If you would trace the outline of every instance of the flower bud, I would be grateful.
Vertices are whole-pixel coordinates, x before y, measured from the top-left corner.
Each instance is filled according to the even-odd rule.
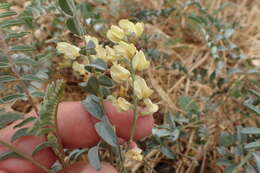
[[[116,105],[120,110],[125,111],[129,110],[131,107],[132,106],[131,103],[130,103],[125,99],[121,97],[119,97],[116,101]]]
[[[120,41],[118,45],[114,46],[114,48],[117,54],[123,58],[124,58],[133,59],[131,58],[135,55],[136,51],[136,48],[134,44],[129,44],[125,42],[121,41]]]
[[[117,64],[114,64],[111,68],[111,76],[113,80],[119,83],[121,83],[127,81],[130,75],[130,72],[125,68]]]
[[[159,108],[158,105],[157,105],[153,103],[152,102],[149,98],[145,98],[144,101],[144,102],[146,106],[145,110],[148,111],[146,112],[150,114],[151,112],[151,114],[158,111]]]
[[[77,72],[78,72],[82,75],[86,74],[88,72],[85,70],[85,66],[82,64],[80,64],[76,61],[74,61],[72,65],[72,69]]]
[[[141,77],[137,75],[135,76],[134,87],[134,92],[139,99],[146,98],[150,97],[152,95],[153,91],[153,90],[148,87],[144,79]]]
[[[150,64],[150,61],[146,60],[146,58],[143,52],[144,51],[138,51],[134,57],[132,63],[134,69],[141,71],[149,68]]]
[[[107,34],[107,38],[113,42],[116,43],[121,41],[121,39],[122,41],[125,35],[124,31],[120,28],[118,26],[112,25],[110,29],[111,30],[108,30]]]
[[[123,19],[119,21],[119,25],[121,29],[122,28],[128,36],[132,36],[133,35],[135,39],[135,40],[139,38],[143,32],[144,30],[144,24],[142,23],[138,23],[134,24],[134,23],[128,20],[124,19]]]
[[[65,58],[70,59],[76,59],[76,57],[80,56],[80,52],[79,54],[80,48],[77,47],[68,43],[64,42],[60,42],[57,44],[57,48],[58,52],[63,53]]]

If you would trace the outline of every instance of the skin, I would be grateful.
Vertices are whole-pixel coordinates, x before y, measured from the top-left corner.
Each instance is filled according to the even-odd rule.
[[[102,162],[101,170],[100,171],[96,171],[92,166],[91,168],[91,165],[83,161],[79,162],[77,162],[71,165],[66,169],[66,173],[118,173],[115,168],[108,163],[104,162]],[[64,173],[63,169],[62,171],[57,172],[59,173]]]
[[[111,102],[106,101],[104,104],[107,115],[111,123],[115,126],[117,134],[120,137],[127,141],[130,139],[132,125],[134,119],[133,110],[129,110],[125,112],[122,112],[115,107]],[[150,115],[142,116],[139,115],[137,121],[135,136],[134,140],[139,140],[150,135],[152,133],[152,129],[154,125],[154,121],[153,116]]]
[[[18,122],[13,123],[5,128],[0,130],[0,135],[1,133],[0,139],[8,143],[13,145],[14,147],[20,151],[29,155],[31,155],[34,148],[39,144],[44,142],[46,137],[42,136],[28,136],[22,137],[12,143],[10,141],[12,136],[17,129],[13,129],[13,127],[20,121],[16,121]],[[5,171],[9,173],[42,173],[45,171],[43,171],[28,161],[20,158],[10,158],[0,162],[0,170]],[[55,161],[56,161],[56,157],[50,148],[46,148],[38,152],[33,158],[44,166],[48,168],[50,168]],[[8,151],[7,149],[2,146],[0,146],[0,153]]]
[[[57,117],[58,125],[58,132],[64,146],[64,148],[68,148],[72,149],[77,148],[88,148],[96,145],[101,140],[96,131],[94,126],[98,121],[86,111],[81,102],[64,102],[59,105]],[[105,101],[104,103],[106,114],[111,123],[115,128],[120,144],[129,141],[133,119],[133,111],[131,110],[124,112],[120,112],[112,103]],[[42,173],[44,172],[27,161],[19,158],[10,158],[0,162],[0,172],[15,173]],[[31,155],[32,151],[38,144],[43,143],[46,139],[42,136],[26,136],[19,139],[11,144],[21,151]],[[139,116],[134,140],[141,139],[151,134],[152,129],[154,122],[153,116],[147,115],[149,116]],[[44,149],[36,154],[34,158],[47,168],[50,168],[57,158],[51,150],[52,149]],[[5,128],[0,130],[0,139],[10,143],[11,137],[17,129],[14,130],[13,127],[20,122],[18,121],[11,124]],[[75,169],[71,167],[71,170],[80,169],[82,167],[89,173],[96,173],[96,171],[88,165],[77,163],[84,166],[75,166]],[[103,171],[112,170],[111,166],[106,167],[107,163],[106,162]],[[0,153],[6,151],[5,147],[0,146]],[[37,116],[33,111],[25,116]],[[100,172],[103,173],[109,173],[111,172]],[[112,171],[111,173],[116,173]]]
[[[74,148],[88,148],[96,145],[100,140],[100,138],[95,130],[94,125],[99,121],[89,114],[85,109],[81,102],[64,102],[59,105],[58,114],[58,124],[59,134],[63,142],[64,147],[73,149]],[[133,114],[132,109],[126,112],[122,112],[118,111],[116,107],[112,105],[113,104],[107,101],[104,104],[107,115],[111,123],[115,126],[117,135],[118,135],[120,143],[122,143],[129,140],[130,136],[133,119]],[[135,136],[135,140],[138,140],[150,135],[151,134],[154,121],[153,117],[149,115],[145,116],[139,116],[137,122],[137,126]]]

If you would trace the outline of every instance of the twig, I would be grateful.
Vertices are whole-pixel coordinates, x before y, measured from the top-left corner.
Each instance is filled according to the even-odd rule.
[[[54,172],[45,167],[35,160],[34,159],[34,158],[27,154],[16,149],[16,148],[9,144],[1,140],[0,139],[0,144],[9,149],[12,151],[13,151],[21,157],[29,161],[36,166],[41,169],[45,172],[49,173],[53,173]]]
[[[172,91],[179,86],[187,76],[186,74],[186,76],[182,76],[175,84],[174,86],[170,88],[168,93],[174,92]],[[208,57],[207,56],[203,56],[205,57],[203,58],[199,61],[192,67],[191,68],[188,72],[188,74],[192,72],[192,71],[203,63],[204,63],[205,59],[206,61]]]
[[[3,31],[0,30],[0,45],[2,48],[3,53],[7,56],[11,69],[14,74],[14,75],[20,82],[24,90],[29,102],[30,102],[35,111],[37,116],[39,117],[39,114],[37,106],[35,105],[27,87],[25,83],[17,70],[15,63],[13,62],[12,55],[6,42],[5,39]]]

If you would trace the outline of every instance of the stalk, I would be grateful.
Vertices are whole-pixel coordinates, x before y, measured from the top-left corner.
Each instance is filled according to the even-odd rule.
[[[49,169],[45,167],[35,160],[34,159],[33,157],[25,153],[18,150],[14,147],[11,145],[7,143],[2,140],[0,140],[0,144],[9,149],[12,151],[13,151],[18,155],[24,159],[28,160],[29,161],[34,165],[41,169],[42,170],[47,173],[55,173]]]

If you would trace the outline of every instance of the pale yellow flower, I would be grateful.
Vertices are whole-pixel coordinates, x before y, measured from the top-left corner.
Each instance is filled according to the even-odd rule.
[[[112,25],[110,29],[111,30],[108,30],[107,34],[107,38],[113,42],[116,43],[121,41],[121,39],[122,41],[125,35],[124,31],[120,28],[118,26]]]
[[[118,58],[117,54],[116,54],[115,50],[108,46],[105,46],[106,52],[106,60],[112,62],[116,61]]]
[[[126,34],[131,36],[132,34],[136,40],[137,39],[142,35],[142,34],[144,30],[144,24],[139,22],[135,24],[132,22],[126,19],[123,19],[119,21],[119,25],[121,29],[122,28],[124,30]]]
[[[153,90],[148,87],[144,79],[141,77],[137,75],[135,76],[134,87],[134,92],[139,99],[146,98],[150,97],[152,95],[153,91]]]
[[[76,57],[80,56],[80,52],[79,54],[80,48],[65,42],[59,42],[58,44],[57,42],[57,47],[56,47],[59,53],[63,53],[65,58],[70,59],[76,59]]]
[[[148,69],[150,65],[150,61],[146,60],[146,58],[143,52],[144,51],[138,51],[134,57],[132,61],[133,68],[140,71],[143,70]]]
[[[89,35],[85,35],[85,41],[87,45],[89,41],[93,41],[93,42],[95,45],[96,48],[99,44],[98,41],[99,40],[95,37],[93,37]]]
[[[119,55],[117,56],[121,56],[121,58],[125,58],[132,59],[132,58],[135,54],[136,53],[136,49],[135,45],[131,43],[132,44],[125,43],[127,42],[120,41],[118,45],[114,46],[114,48],[116,52]]]
[[[105,60],[107,55],[106,49],[101,46],[98,46],[95,48],[96,52],[96,57],[101,59]]]
[[[87,72],[85,69],[85,65],[81,64],[80,64],[76,61],[74,61],[72,65],[72,69],[77,72],[78,72],[82,75],[86,74]]]
[[[110,71],[111,69],[111,76],[113,80],[119,83],[121,83],[127,81],[130,75],[130,72],[125,68],[120,65],[116,64],[115,64],[111,67]]]
[[[126,159],[138,161],[142,161],[143,159],[143,157],[141,153],[142,153],[142,150],[139,148],[134,148],[129,150],[128,150],[125,155],[126,157]]]
[[[152,103],[152,102],[149,98],[145,98],[144,101],[144,102],[146,106],[146,111],[149,113],[153,113],[158,111],[159,107],[157,104]]]
[[[130,104],[132,103],[130,103],[125,99],[121,97],[119,97],[116,101],[115,105],[121,110],[124,111],[126,111],[130,109],[132,105]]]

